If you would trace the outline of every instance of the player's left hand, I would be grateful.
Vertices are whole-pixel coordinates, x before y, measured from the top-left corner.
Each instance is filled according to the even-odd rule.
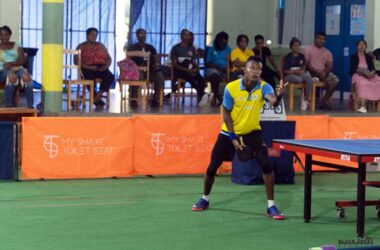
[[[371,79],[375,77],[376,73],[373,71],[372,71],[367,74],[367,75],[369,79]]]
[[[282,80],[280,80],[280,81],[276,88],[276,95],[279,96],[283,94],[285,90],[287,85],[288,85],[288,82],[283,83],[285,82]]]
[[[243,147],[242,146],[239,142],[238,139],[233,139],[232,142],[236,150],[242,150]]]
[[[246,145],[245,144],[242,137],[239,137],[241,148],[236,152],[237,154],[238,159],[243,162],[246,162],[252,159],[253,153],[251,148]]]
[[[100,66],[99,68],[98,66],[98,71],[101,72],[105,71],[107,68],[107,66]]]

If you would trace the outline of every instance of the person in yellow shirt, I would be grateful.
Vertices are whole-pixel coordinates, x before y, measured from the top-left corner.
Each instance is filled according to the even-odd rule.
[[[248,36],[244,34],[240,34],[237,38],[237,47],[234,48],[231,52],[231,58],[232,66],[231,79],[233,80],[238,78],[242,78],[244,74],[244,68],[247,61],[249,57],[254,55],[253,51],[247,48],[249,41],[249,40]]]
[[[261,108],[263,107],[265,100],[275,107],[279,105],[286,86],[281,80],[275,92],[270,84],[260,79],[262,64],[260,57],[253,56],[248,58],[244,70],[244,78],[233,81],[227,84],[224,94],[223,105],[223,118],[224,122],[220,133],[212,151],[211,160],[206,173],[204,181],[204,192],[202,196],[192,208],[193,211],[202,211],[207,209],[210,203],[209,197],[215,178],[216,173],[223,161],[231,161],[236,152],[240,161],[246,161],[255,158],[262,169],[268,202],[267,215],[277,220],[281,220],[285,218],[283,214],[276,207],[274,201],[274,183],[273,168],[269,160],[268,151],[261,138],[261,128],[259,122]]]

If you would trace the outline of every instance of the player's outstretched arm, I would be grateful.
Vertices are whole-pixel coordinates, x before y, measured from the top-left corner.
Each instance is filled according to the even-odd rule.
[[[282,96],[285,90],[287,85],[288,85],[288,82],[284,83],[282,79],[275,90],[275,94],[269,94],[266,98],[267,100],[272,106],[277,107],[279,105],[282,98]]]

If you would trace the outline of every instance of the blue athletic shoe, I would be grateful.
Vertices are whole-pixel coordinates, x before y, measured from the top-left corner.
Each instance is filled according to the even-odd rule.
[[[209,206],[209,201],[206,200],[202,198],[200,198],[197,203],[192,206],[192,211],[202,211],[206,210]]]
[[[281,213],[282,212],[278,210],[276,206],[271,206],[271,207],[267,209],[267,216],[271,217],[276,220],[281,220],[285,219],[285,216]]]

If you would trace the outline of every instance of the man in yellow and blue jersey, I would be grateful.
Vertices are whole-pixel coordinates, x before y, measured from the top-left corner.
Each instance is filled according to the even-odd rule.
[[[284,215],[278,210],[274,202],[274,183],[273,168],[270,163],[267,149],[261,138],[261,129],[259,121],[260,116],[260,112],[264,104],[265,100],[275,107],[279,105],[286,85],[281,81],[275,92],[271,85],[260,79],[262,64],[260,57],[251,56],[248,60],[244,69],[244,78],[236,80],[227,84],[224,95],[223,104],[223,118],[224,122],[220,133],[212,151],[211,160],[206,173],[204,183],[204,193],[197,203],[193,205],[192,211],[202,211],[208,208],[210,203],[209,197],[215,178],[216,173],[223,161],[231,161],[236,151],[239,158],[239,153],[248,150],[248,159],[255,158],[262,169],[268,202],[267,215],[277,220],[285,219]]]

